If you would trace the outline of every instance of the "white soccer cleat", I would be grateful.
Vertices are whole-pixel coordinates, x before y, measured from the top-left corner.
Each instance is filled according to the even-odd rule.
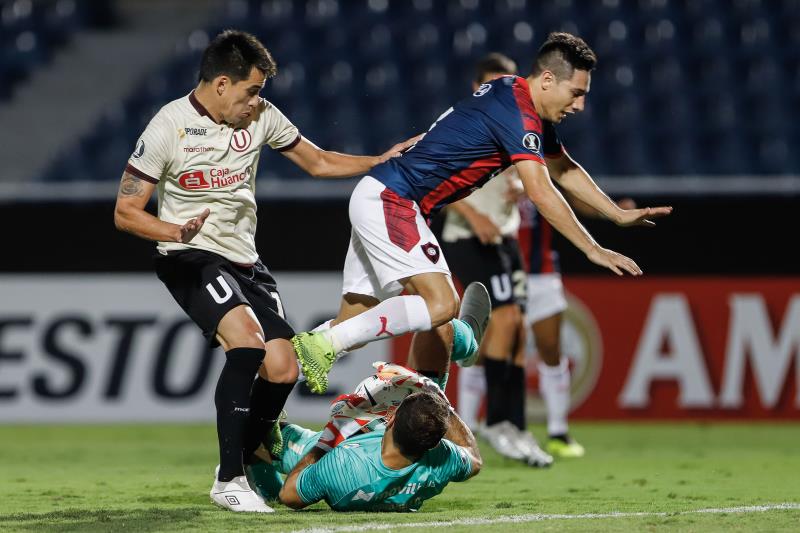
[[[517,445],[524,453],[526,463],[530,466],[541,468],[545,468],[551,466],[554,461],[553,457],[542,449],[539,445],[537,441],[531,433],[523,430],[519,430],[515,427],[518,434]]]
[[[272,508],[267,505],[250,487],[245,475],[239,476],[227,482],[217,480],[219,467],[218,465],[215,474],[215,480],[210,492],[210,497],[213,503],[223,508],[236,512],[246,512],[269,513],[276,512]]]
[[[479,282],[472,282],[466,288],[463,295],[459,314],[458,318],[468,324],[472,329],[477,345],[480,346],[482,340],[487,327],[492,308],[491,303],[491,299],[485,286]],[[457,364],[462,367],[468,367],[473,366],[478,359],[479,355],[479,350],[475,350],[474,354],[466,359],[457,361]]]
[[[515,460],[525,460],[526,456],[524,452],[518,445],[518,437],[516,429],[509,421],[503,421],[490,426],[484,427],[480,434],[483,438],[487,440],[493,449],[499,454],[504,457]]]

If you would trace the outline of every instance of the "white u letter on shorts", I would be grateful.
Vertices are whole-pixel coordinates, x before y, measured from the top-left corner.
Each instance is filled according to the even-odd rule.
[[[206,288],[216,303],[222,304],[229,300],[233,294],[233,291],[223,277],[220,274],[216,279],[220,286],[224,290],[224,295],[220,296],[216,289],[212,285],[211,283],[207,284]]]
[[[496,300],[503,301],[507,299],[511,296],[512,292],[511,282],[507,273],[502,273],[504,274],[492,276],[490,280],[493,294]]]

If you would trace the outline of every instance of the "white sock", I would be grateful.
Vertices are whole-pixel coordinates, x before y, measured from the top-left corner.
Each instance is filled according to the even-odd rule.
[[[419,295],[394,296],[382,302],[373,308],[342,322],[323,332],[331,341],[337,353],[355,346],[407,333],[413,331],[423,331],[430,330],[432,326],[428,309],[424,299]]]
[[[459,368],[458,372],[458,390],[457,403],[458,407],[457,412],[466,425],[473,430],[478,429],[478,412],[486,391],[486,387],[485,374],[483,366],[474,365],[470,367]]]
[[[570,408],[570,372],[567,359],[562,357],[558,366],[550,366],[542,362],[538,363],[540,393],[545,401],[547,413],[547,426],[549,435],[562,435],[568,432],[567,416]]]
[[[311,331],[313,332],[317,332],[329,330],[334,319],[329,319],[316,327],[312,330]]]

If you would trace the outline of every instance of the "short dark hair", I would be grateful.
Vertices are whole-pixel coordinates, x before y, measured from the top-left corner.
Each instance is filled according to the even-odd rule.
[[[414,460],[420,459],[424,453],[438,445],[446,433],[449,421],[450,408],[446,401],[438,395],[424,391],[413,393],[405,398],[395,412],[393,430],[393,438],[401,454]]]
[[[269,52],[255,36],[246,32],[228,29],[222,32],[214,38],[205,50],[202,57],[199,77],[200,81],[209,82],[221,75],[227,76],[235,83],[249,78],[252,68],[256,68],[264,74],[266,78],[270,78],[277,73],[277,65]]]
[[[538,52],[536,60],[533,66],[533,75],[537,76],[545,70],[551,71],[558,80],[571,79],[574,70],[592,71],[597,63],[597,58],[594,52],[582,38],[565,32],[554,32],[549,34],[547,39]]]
[[[503,54],[494,52],[485,56],[476,63],[476,71],[475,82],[481,84],[486,75],[492,73],[500,73],[513,75],[517,73],[517,64],[510,58]]]

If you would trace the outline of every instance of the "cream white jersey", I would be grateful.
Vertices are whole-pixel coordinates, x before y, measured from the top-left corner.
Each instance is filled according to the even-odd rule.
[[[522,186],[515,167],[511,166],[507,169],[487,182],[484,186],[472,193],[463,200],[479,212],[489,217],[500,230],[502,236],[516,237],[520,224],[520,214],[516,202],[508,200],[508,193],[510,188]],[[470,238],[476,236],[467,220],[453,209],[447,208],[442,235],[442,240],[446,242],[453,242],[457,240]]]
[[[259,260],[255,245],[256,219],[255,180],[262,145],[281,151],[292,149],[300,140],[299,130],[273,105],[262,98],[249,123],[238,128],[216,123],[192,93],[168,103],[152,119],[140,137],[125,170],[137,177],[157,184],[158,204],[158,217],[164,221],[181,225],[207,208],[211,211],[200,233],[188,243],[158,242],[158,251],[163,254],[173,250],[200,249],[216,253],[235,263],[252,264]]]

